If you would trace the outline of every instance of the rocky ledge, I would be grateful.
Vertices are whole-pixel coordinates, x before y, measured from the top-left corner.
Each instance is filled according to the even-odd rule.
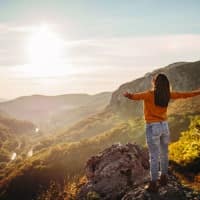
[[[200,199],[200,194],[196,193],[189,189],[182,186],[179,182],[176,177],[171,174],[169,176],[169,180],[168,184],[164,187],[160,187],[158,193],[150,193],[145,190],[145,187],[149,180],[149,167],[148,154],[147,149],[142,148],[135,144],[128,143],[127,145],[115,144],[108,148],[103,151],[97,155],[90,158],[87,162],[85,167],[85,171],[88,181],[86,184],[81,187],[77,196],[77,200],[173,200],[191,200],[196,200]]]

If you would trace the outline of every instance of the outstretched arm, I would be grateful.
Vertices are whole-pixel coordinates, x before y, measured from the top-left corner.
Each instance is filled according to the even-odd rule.
[[[145,92],[137,93],[129,93],[127,92],[123,94],[124,96],[132,100],[143,100],[147,97],[148,93],[146,90]]]
[[[200,89],[196,90],[189,92],[173,92],[169,93],[171,94],[171,99],[172,99],[187,98],[196,96],[200,95]]]

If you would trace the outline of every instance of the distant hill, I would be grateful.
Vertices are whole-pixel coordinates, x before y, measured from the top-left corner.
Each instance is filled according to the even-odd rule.
[[[6,101],[6,99],[0,98],[0,102],[2,102]]]
[[[100,93],[95,95],[81,94],[70,94],[55,96],[49,96],[37,95],[20,97],[16,99],[1,103],[0,104],[0,109],[5,112],[18,119],[27,120],[31,121],[38,125],[41,128],[47,130],[55,130],[64,126],[69,125],[78,121],[84,118],[101,110],[108,104],[110,100],[111,94],[110,92]]]
[[[4,116],[5,117],[9,117],[9,115],[4,111],[0,110],[0,116],[3,117]]]
[[[5,127],[3,128],[7,130],[11,133],[16,135],[19,134],[27,134],[31,132],[35,131],[35,125],[33,123],[26,121],[19,120],[5,116],[0,114],[0,123],[1,127]]]

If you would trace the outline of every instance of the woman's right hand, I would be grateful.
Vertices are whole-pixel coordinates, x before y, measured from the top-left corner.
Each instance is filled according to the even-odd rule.
[[[132,98],[132,94],[127,92],[126,91],[123,95],[123,96],[128,98],[131,99]]]

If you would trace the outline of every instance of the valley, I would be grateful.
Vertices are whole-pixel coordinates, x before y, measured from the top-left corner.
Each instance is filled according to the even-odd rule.
[[[113,144],[119,143],[126,144],[127,142],[136,143],[142,146],[146,146],[145,137],[145,122],[142,116],[143,111],[141,102],[130,101],[122,97],[123,93],[128,90],[132,92],[137,92],[142,91],[150,87],[150,77],[157,72],[163,72],[167,74],[171,80],[173,89],[183,91],[191,90],[199,88],[200,81],[197,77],[200,73],[200,61],[192,63],[187,63],[173,64],[147,74],[143,77],[121,85],[117,90],[112,93],[102,93],[95,95],[78,94],[50,97],[39,95],[19,98],[5,102],[0,103],[0,177],[0,196],[5,200],[16,198],[23,200],[36,199],[40,190],[44,191],[48,190],[52,181],[63,186],[66,182],[70,182],[84,175],[84,166],[87,160],[93,155],[97,154]],[[181,132],[188,130],[190,123],[200,116],[200,96],[197,97],[172,101],[170,103],[168,111],[168,119],[170,127],[171,137],[171,143],[176,142],[180,139]]]

